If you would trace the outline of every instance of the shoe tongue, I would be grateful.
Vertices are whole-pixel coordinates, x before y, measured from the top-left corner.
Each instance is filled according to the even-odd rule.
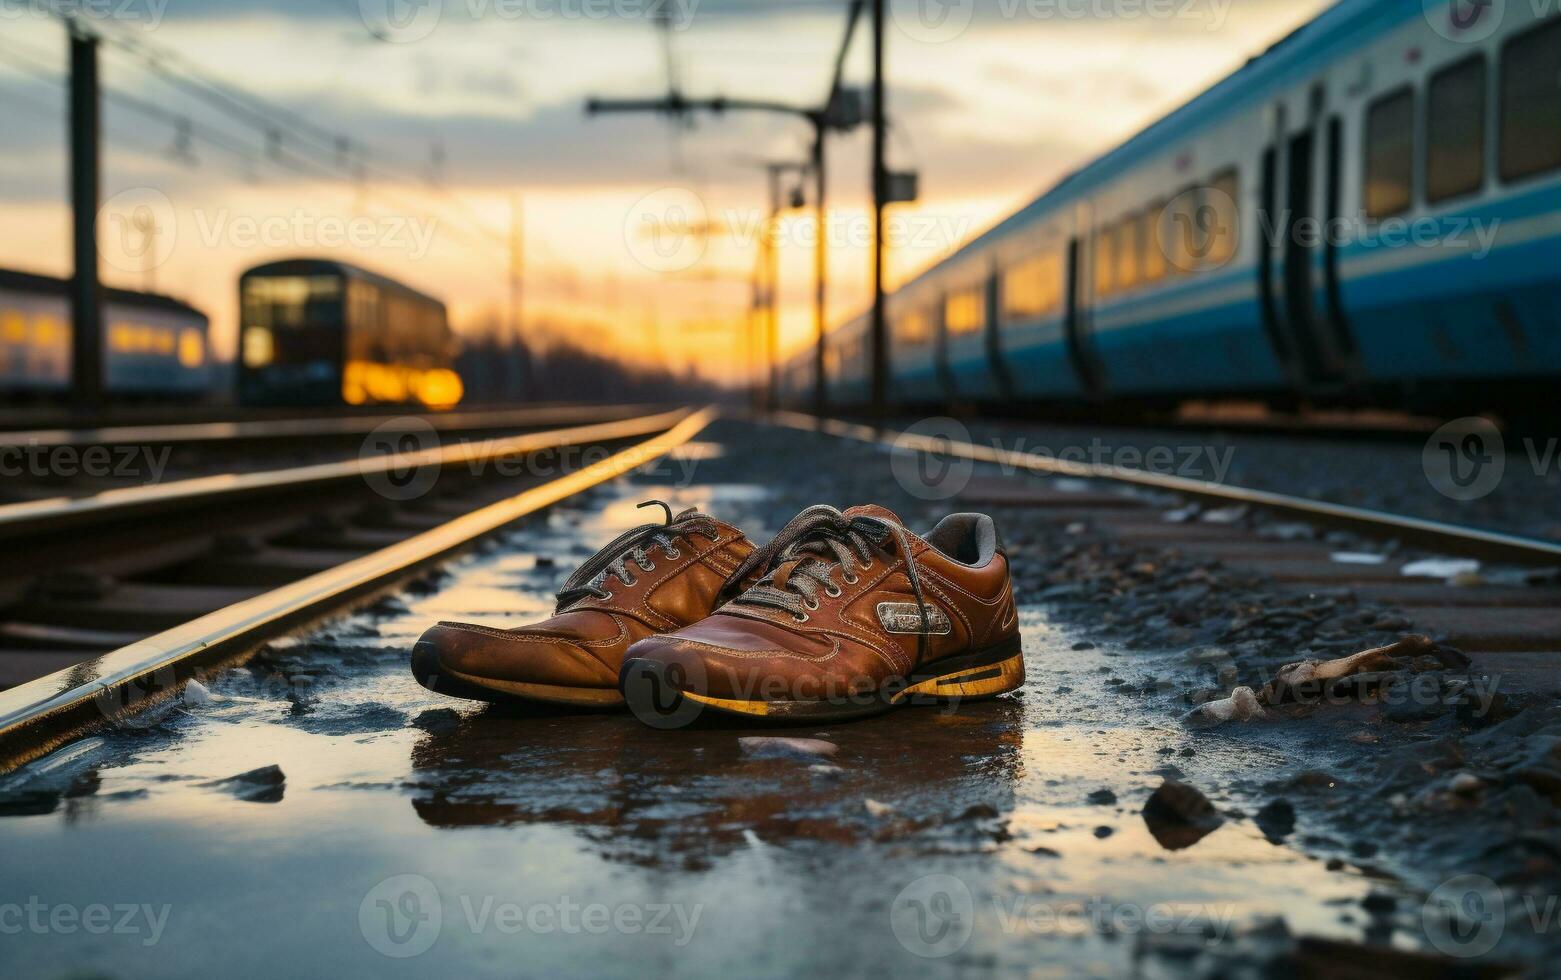
[[[882,519],[904,527],[904,522],[893,512],[879,505],[869,504],[852,507],[844,511],[844,516],[848,518],[859,516],[867,516]]]

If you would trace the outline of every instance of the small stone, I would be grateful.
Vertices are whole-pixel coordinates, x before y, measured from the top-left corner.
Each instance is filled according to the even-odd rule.
[[[867,811],[870,815],[876,818],[881,818],[887,816],[895,811],[895,806],[884,803],[869,798],[864,800],[864,804]]]
[[[1093,832],[1094,836],[1098,839],[1106,839],[1114,834],[1114,828],[1102,825],[1096,827]]]
[[[1111,789],[1100,789],[1089,794],[1087,798],[1087,802],[1094,805],[1112,805],[1117,803],[1117,796]]]
[[[1269,802],[1258,811],[1254,818],[1256,824],[1269,840],[1276,841],[1284,838],[1294,831],[1296,822],[1296,814],[1293,806],[1287,799],[1279,798]]]
[[[213,696],[209,689],[194,678],[186,682],[183,694],[183,700],[186,705],[194,706],[203,705],[211,702]]]
[[[1162,846],[1170,850],[1179,850],[1193,845],[1223,824],[1224,820],[1204,794],[1192,786],[1174,779],[1166,779],[1144,805],[1142,813],[1150,832]]]

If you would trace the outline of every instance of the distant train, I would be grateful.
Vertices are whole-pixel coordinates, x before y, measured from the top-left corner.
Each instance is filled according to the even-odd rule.
[[[443,303],[394,281],[341,262],[301,258],[264,265],[245,271],[240,280],[239,400],[245,405],[350,405],[415,402],[431,407],[448,407],[460,402],[464,390],[459,375],[453,370],[454,340]]]
[[[1086,167],[894,293],[889,299],[890,397],[900,407],[958,404],[1169,404],[1192,398],[1249,398],[1273,403],[1466,408],[1553,404],[1561,363],[1561,22],[1550,5],[1388,0],[1343,0],[1208,91]],[[862,315],[827,337],[828,399],[834,409],[861,405],[869,396],[869,320]],[[804,351],[780,370],[784,399],[805,406],[813,395],[812,351]]]
[[[115,397],[195,399],[207,394],[214,384],[214,374],[208,352],[208,317],[188,305],[168,297],[115,289],[104,289],[104,390]],[[68,391],[71,381],[72,315],[68,280],[0,269],[0,397],[55,397]]]

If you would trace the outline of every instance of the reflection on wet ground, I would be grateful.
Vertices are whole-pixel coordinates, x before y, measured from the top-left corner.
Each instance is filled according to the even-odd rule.
[[[1168,937],[1194,944],[1241,931],[1282,910],[1292,930],[1356,939],[1391,935],[1394,923],[1361,907],[1372,884],[1273,843],[1239,814],[1180,850],[1161,845],[1139,811],[1167,774],[1200,785],[1222,812],[1251,805],[1221,788],[1296,765],[1280,739],[1266,747],[1199,740],[1140,701],[1106,696],[1121,661],[1026,610],[1023,628],[1030,678],[1023,695],[949,710],[921,708],[821,730],[649,730],[625,714],[525,711],[443,700],[415,684],[404,665],[413,638],[439,617],[513,626],[544,613],[568,569],[620,529],[644,519],[632,504],[649,495],[707,507],[763,536],[788,515],[764,489],[732,481],[676,491],[645,475],[572,502],[454,563],[438,582],[275,646],[248,666],[209,680],[213,698],[66,749],[0,784],[5,894],[22,926],[0,949],[6,975],[205,976],[564,976],[872,974],[1021,971],[1046,977],[1128,973],[1143,950]],[[737,742],[754,733],[814,737],[839,746],[833,755],[753,758]],[[87,908],[107,906],[109,928],[88,928]],[[717,475],[743,473],[735,444]]]

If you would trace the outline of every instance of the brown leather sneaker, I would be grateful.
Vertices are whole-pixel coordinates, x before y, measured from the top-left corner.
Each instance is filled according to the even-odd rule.
[[[840,511],[820,504],[804,511],[735,570],[722,596],[737,592],[716,614],[696,624],[634,643],[623,664],[619,684],[636,716],[658,727],[679,727],[705,711],[765,719],[836,720],[868,715],[913,702],[991,697],[1021,687],[1025,674],[1007,560],[990,516],[962,513],[945,518],[925,539],[908,532],[894,514],[875,505]],[[754,572],[763,576],[750,588],[740,591]]]
[[[538,624],[507,630],[444,621],[426,631],[413,648],[412,671],[423,687],[455,697],[489,701],[521,700],[565,705],[610,707],[624,704],[617,685],[621,661],[627,648],[638,639],[686,626],[705,618],[715,607],[717,594],[754,547],[738,529],[691,509],[675,516],[667,503],[651,501],[667,510],[667,522],[644,525],[624,533],[581,566],[559,592],[554,616]]]

